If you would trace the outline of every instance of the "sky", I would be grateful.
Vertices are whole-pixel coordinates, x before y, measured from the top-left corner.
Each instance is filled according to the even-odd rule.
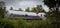
[[[7,9],[9,10],[10,7],[13,7],[15,9],[22,8],[24,10],[28,7],[33,8],[31,7],[36,7],[38,5],[42,5],[44,9],[44,10],[48,11],[48,8],[45,4],[44,6],[44,2],[41,2],[44,0],[0,0],[0,1],[4,1],[6,4]]]

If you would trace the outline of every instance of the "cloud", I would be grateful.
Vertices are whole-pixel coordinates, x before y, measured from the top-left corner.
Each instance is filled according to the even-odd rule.
[[[44,8],[43,2],[42,1],[44,0],[0,0],[1,1],[5,1],[6,2],[6,6],[8,10],[11,6],[16,9],[20,8],[24,8],[22,9],[29,7],[31,8],[36,6],[37,5],[43,5]],[[46,8],[43,9],[48,10]]]
[[[15,8],[19,8],[19,7],[23,8],[36,6],[37,4],[41,4],[42,3],[35,0],[3,0],[6,2],[6,6],[9,7],[13,6]]]
[[[33,8],[31,7],[36,7],[37,3],[36,1],[22,1],[18,3],[20,7],[25,8],[30,7]]]

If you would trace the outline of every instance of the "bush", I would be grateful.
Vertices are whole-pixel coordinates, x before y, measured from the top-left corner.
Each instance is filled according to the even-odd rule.
[[[0,27],[3,28],[16,28],[17,27],[17,23],[16,20],[4,19],[0,21],[2,23],[0,25],[4,27]]]
[[[18,18],[13,19],[15,18],[3,18],[5,19],[0,19],[0,28],[55,28],[51,21],[51,20],[48,19],[43,21],[39,20],[29,20],[32,22],[27,22],[27,20],[24,20],[21,18],[16,19]]]
[[[25,24],[23,20],[21,19],[22,20],[18,19],[19,20],[12,19],[4,18],[6,19],[1,19],[0,22],[0,28],[22,28],[24,25]]]

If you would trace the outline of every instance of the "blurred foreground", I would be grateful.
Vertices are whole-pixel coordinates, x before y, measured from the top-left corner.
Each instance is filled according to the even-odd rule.
[[[7,18],[3,18],[5,19],[0,19],[0,28],[57,28],[55,26],[57,25],[52,24],[52,21],[47,19],[48,20],[41,21],[43,20],[24,20],[21,18],[15,19],[9,18],[11,19]]]

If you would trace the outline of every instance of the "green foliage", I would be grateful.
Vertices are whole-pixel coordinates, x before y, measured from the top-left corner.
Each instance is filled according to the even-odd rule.
[[[27,22],[27,20],[24,20],[20,18],[18,19],[10,19],[6,18],[1,20],[0,21],[0,28],[55,28],[55,26],[56,25],[52,24],[51,20],[48,19],[43,21],[39,20],[31,20],[31,22]]]
[[[37,5],[36,9],[37,7],[37,13],[42,12],[47,12],[43,9],[42,5]]]
[[[41,12],[47,12],[43,9],[42,5],[37,5],[37,7],[33,7],[31,11],[32,12],[40,13]]]
[[[33,12],[37,12],[37,10],[34,6],[31,11]]]
[[[29,6],[25,11],[28,12],[30,12]]]
[[[20,7],[18,11],[23,11]]]
[[[60,26],[59,22],[60,24],[60,13],[59,9],[60,5],[60,0],[44,0],[44,4],[48,6],[50,10],[49,11],[47,14],[47,19],[50,19],[52,23],[52,26],[55,28],[60,28],[59,24]]]
[[[51,20],[48,19],[43,21],[39,20],[30,20],[30,22],[27,22],[27,20],[23,20],[22,18],[17,19],[16,17],[16,19],[12,18],[11,19],[7,18],[3,18],[5,19],[0,19],[0,28],[53,28],[52,25],[53,27]]]
[[[4,18],[4,10],[1,6],[0,9],[0,18]]]
[[[3,19],[0,21],[1,25],[0,23],[1,27],[2,28],[17,28],[18,27],[18,23],[14,20],[7,19]]]
[[[6,19],[1,19],[0,22],[0,28],[21,28],[25,27],[25,21],[21,19],[12,19],[4,18]]]
[[[0,18],[4,18],[5,12],[6,12],[5,9],[6,11],[5,2],[4,1],[0,1]]]
[[[51,8],[55,7],[57,3],[58,3],[60,7],[60,0],[44,0],[44,4]]]

